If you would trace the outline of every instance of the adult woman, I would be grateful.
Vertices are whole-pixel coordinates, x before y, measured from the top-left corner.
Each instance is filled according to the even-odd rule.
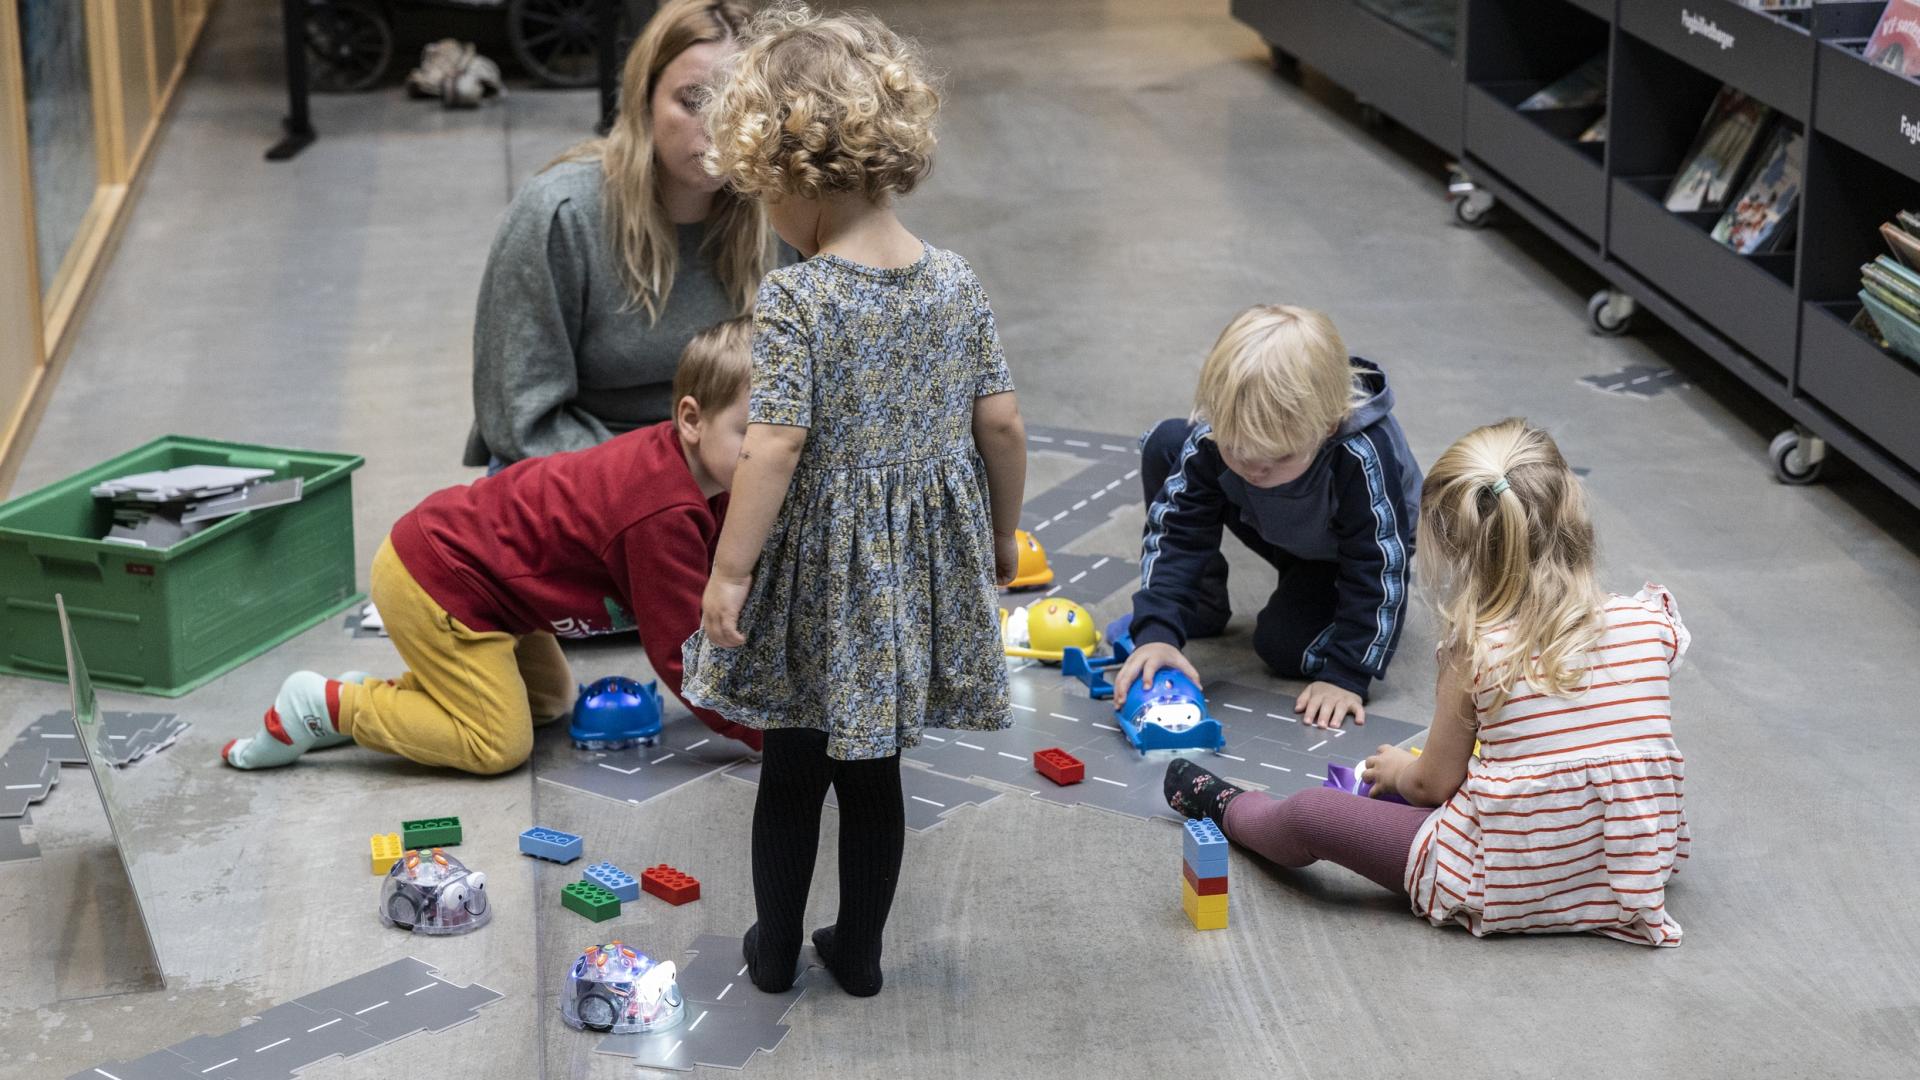
[[[732,51],[751,11],[736,0],[667,0],[635,43],[623,70],[619,119],[607,137],[581,143],[531,180],[510,205],[492,247],[480,294],[475,328],[473,389],[476,419],[464,462],[496,466],[529,457],[593,446],[615,434],[671,416],[670,386],[681,350],[696,331],[749,310],[761,277],[776,257],[775,241],[759,205],[736,197],[706,173],[700,161],[708,145],[701,117],[712,67]]]

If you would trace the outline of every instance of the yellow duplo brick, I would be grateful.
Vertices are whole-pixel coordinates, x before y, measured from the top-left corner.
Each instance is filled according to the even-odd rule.
[[[1195,929],[1203,931],[1228,928],[1228,917],[1225,911],[1215,914],[1203,914],[1199,917],[1190,919]]]
[[[387,874],[392,866],[404,853],[401,838],[398,833],[374,834],[370,839],[371,866],[373,875],[380,876]]]
[[[1227,927],[1228,914],[1224,895],[1217,897],[1200,897],[1189,888],[1184,888],[1183,893],[1183,909],[1193,926],[1199,930],[1222,929]],[[1203,909],[1201,905],[1202,901],[1221,900],[1218,908],[1210,907]]]
[[[1197,895],[1191,884],[1182,879],[1182,894],[1183,906],[1191,912],[1196,911],[1203,913],[1219,912],[1224,914],[1228,907],[1228,894],[1224,893],[1204,896]]]

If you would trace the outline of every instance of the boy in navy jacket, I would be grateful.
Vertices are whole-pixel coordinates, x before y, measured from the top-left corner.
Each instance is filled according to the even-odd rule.
[[[1170,666],[1200,680],[1180,650],[1190,639],[1220,634],[1230,617],[1223,526],[1275,567],[1279,582],[1254,626],[1253,649],[1276,675],[1310,681],[1294,706],[1306,724],[1337,728],[1349,714],[1362,724],[1371,681],[1384,676],[1406,618],[1421,475],[1392,411],[1393,399],[1383,371],[1368,361],[1350,358],[1329,318],[1315,310],[1266,304],[1242,312],[1223,332],[1202,368],[1193,418],[1164,420],[1143,438],[1141,475],[1149,509],[1130,630],[1136,649],[1115,680],[1117,703],[1134,680]]]

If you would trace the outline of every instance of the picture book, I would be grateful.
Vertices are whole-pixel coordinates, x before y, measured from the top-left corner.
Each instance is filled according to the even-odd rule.
[[[1724,209],[1774,110],[1735,89],[1722,86],[1666,195],[1666,208],[1676,212],[1712,212]]]
[[[1902,230],[1892,223],[1885,223],[1880,227],[1880,231],[1889,248],[1900,261],[1909,268],[1920,269],[1920,239]]]
[[[1520,111],[1531,111],[1566,108],[1584,108],[1603,104],[1606,98],[1607,54],[1602,52],[1521,102],[1517,107]]]
[[[1805,139],[1798,133],[1781,126],[1775,131],[1750,181],[1737,202],[1726,210],[1712,231],[1713,237],[1743,255],[1783,250],[1791,246],[1793,218],[1796,212],[1804,175]]]
[[[1868,62],[1909,77],[1920,75],[1920,0],[1890,0],[1863,52]]]

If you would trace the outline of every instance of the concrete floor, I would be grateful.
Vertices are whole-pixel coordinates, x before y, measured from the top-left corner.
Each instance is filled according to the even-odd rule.
[[[1187,400],[1199,361],[1224,319],[1249,302],[1284,299],[1330,310],[1354,350],[1388,366],[1413,447],[1426,461],[1469,426],[1518,412],[1550,426],[1589,479],[1609,584],[1625,591],[1652,577],[1675,589],[1696,641],[1675,689],[1680,738],[1689,755],[1695,856],[1669,898],[1688,943],[1665,953],[1585,938],[1483,940],[1430,928],[1337,867],[1284,873],[1235,856],[1232,929],[1197,935],[1175,903],[1175,835],[1165,826],[1006,796],[910,838],[880,998],[814,990],[791,1013],[792,1035],[755,1073],[778,1077],[1379,1076],[1820,1076],[1908,1074],[1920,1042],[1920,921],[1915,921],[1920,610],[1920,517],[1844,466],[1826,487],[1785,488],[1770,481],[1764,442],[1783,420],[1671,338],[1601,339],[1587,333],[1582,304],[1595,284],[1527,232],[1449,228],[1437,158],[1400,134],[1363,131],[1339,92],[1273,78],[1261,43],[1211,0],[958,0],[876,3],[951,73],[938,171],[905,214],[930,240],[966,254],[990,288],[1029,417],[1061,426],[1135,432]],[[44,860],[0,867],[0,1078],[56,1077],[156,1050],[409,954],[507,995],[466,1027],[307,1072],[312,1078],[390,1077],[427,1059],[438,1076],[614,1076],[631,1068],[559,1026],[551,993],[566,955],[590,936],[552,898],[568,874],[514,855],[514,836],[532,821],[586,833],[618,862],[668,861],[702,878],[704,899],[681,909],[643,901],[618,926],[627,938],[670,953],[701,933],[739,933],[752,912],[746,850],[752,788],[713,777],[635,809],[536,784],[528,772],[476,781],[347,748],[265,776],[223,770],[216,747],[253,726],[286,671],[394,666],[385,643],[349,640],[333,620],[175,704],[105,693],[105,708],[175,708],[196,725],[179,744],[126,773],[140,823],[133,838],[171,990],[57,1002],[100,989],[85,939],[114,919],[112,898],[87,899],[107,864],[99,808],[75,773],[35,813]],[[354,492],[361,567],[393,519],[433,488],[463,480],[472,300],[497,216],[512,190],[591,122],[590,95],[525,92],[476,113],[450,114],[389,92],[315,103],[323,140],[290,165],[260,160],[281,112],[273,5],[222,4],[158,151],[150,181],[22,470],[21,492],[168,431],[366,454]],[[413,939],[378,927],[364,839],[406,817],[443,813],[467,822],[463,857],[491,872],[497,919],[471,938]],[[1415,721],[1430,709],[1432,627],[1413,627],[1376,708]],[[1695,385],[1648,400],[1605,396],[1576,380],[1641,362],[1678,365]],[[64,702],[57,685],[6,680],[0,737]],[[1211,678],[1250,681],[1245,620],[1198,655]],[[582,676],[640,669],[637,649],[601,642],[574,652]],[[1139,523],[1132,508],[1078,547],[1124,551]],[[1244,613],[1265,595],[1250,561],[1235,555]],[[831,855],[816,887],[815,918],[832,913]],[[1074,466],[1036,457],[1035,490]]]

